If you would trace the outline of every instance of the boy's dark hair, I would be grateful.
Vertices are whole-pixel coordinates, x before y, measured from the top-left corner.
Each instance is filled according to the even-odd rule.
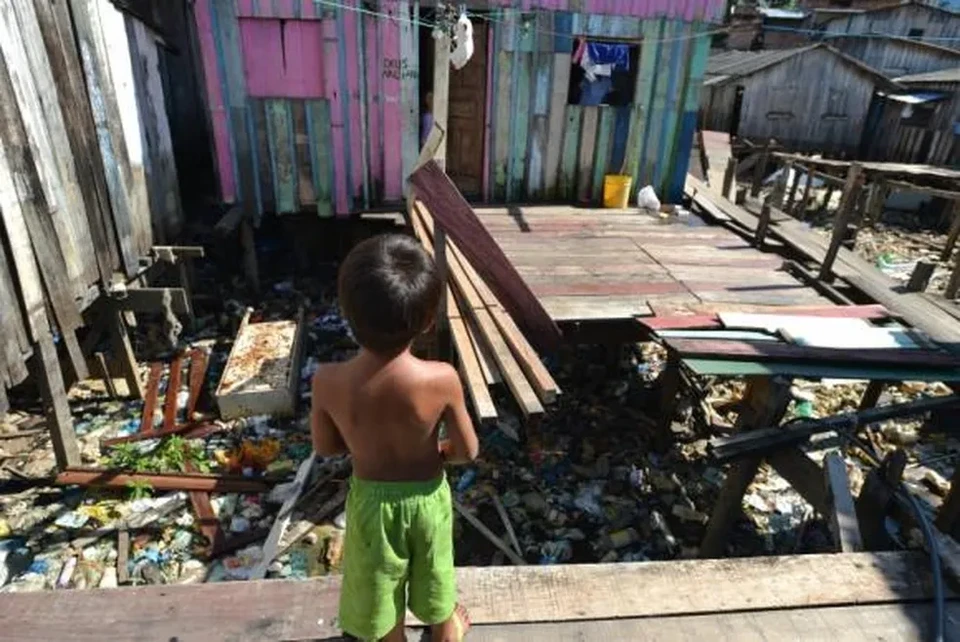
[[[435,317],[441,293],[441,283],[433,260],[418,241],[408,236],[397,234],[387,234],[368,239],[357,245],[347,256],[340,268],[338,282],[338,294],[341,308],[359,345],[373,352],[383,354],[397,353],[409,345],[416,336],[428,329]]]

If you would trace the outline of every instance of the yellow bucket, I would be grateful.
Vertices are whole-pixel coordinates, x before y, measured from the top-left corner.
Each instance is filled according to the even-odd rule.
[[[628,207],[629,197],[633,179],[631,175],[607,175],[604,177],[603,196],[603,207],[611,209],[623,209]]]

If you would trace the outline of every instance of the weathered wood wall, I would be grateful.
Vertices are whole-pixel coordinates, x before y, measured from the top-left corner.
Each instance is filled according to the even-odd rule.
[[[419,2],[384,0],[359,6],[355,0],[334,4],[311,0],[197,0],[194,11],[203,62],[222,200],[245,203],[252,214],[316,211],[321,215],[346,214],[400,201],[418,153],[420,119]],[[604,172],[619,172],[622,166],[640,182],[678,198],[695,125],[700,83],[709,46],[707,21],[718,16],[724,4],[718,0],[667,1],[543,0],[520,3],[510,0],[479,6],[489,24],[484,196],[487,201],[525,201],[599,196]],[[600,36],[635,42],[641,47],[639,75],[633,104],[622,108],[582,108],[566,105],[573,37]],[[291,46],[298,46],[305,64],[291,66]]]
[[[908,163],[916,163],[955,167],[960,165],[960,136],[956,128],[960,120],[960,83],[931,83],[915,84],[911,83],[908,88],[913,91],[941,91],[950,97],[935,104],[935,112],[929,124],[923,127],[906,125],[902,116],[905,104],[889,100],[884,104],[877,130],[878,134],[870,139],[871,144],[868,149],[869,159]]]
[[[856,37],[833,37],[827,41],[837,49],[863,62],[870,67],[891,79],[907,75],[960,67],[960,51],[905,39],[886,37]]]
[[[745,77],[708,87],[709,94],[702,101],[710,110],[705,122],[721,131],[728,131],[735,93],[730,89],[740,85],[744,87],[738,135],[746,138],[764,140],[772,138],[792,149],[804,151],[851,152],[858,148],[877,80],[829,49],[820,46]]]
[[[0,391],[22,381],[27,374],[23,362],[38,344],[44,347],[44,362],[53,354],[51,336],[59,335],[75,369],[83,368],[74,333],[82,324],[81,313],[118,271],[130,276],[158,237],[175,233],[181,220],[167,122],[158,81],[155,51],[151,53],[149,36],[139,23],[103,0],[7,0],[0,3],[0,245]],[[131,49],[136,55],[136,69],[132,64]]]
[[[944,38],[960,38],[960,14],[942,9],[912,4],[906,4],[886,9],[866,12],[833,19],[825,24],[825,35],[842,34],[865,34],[874,33],[906,37],[911,36],[911,30],[923,30],[918,39],[954,48],[960,50],[960,41],[943,40]]]

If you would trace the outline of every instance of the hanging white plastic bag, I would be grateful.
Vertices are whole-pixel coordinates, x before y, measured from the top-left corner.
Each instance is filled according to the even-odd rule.
[[[640,208],[655,211],[660,211],[661,203],[656,194],[653,187],[649,185],[647,185],[638,192],[637,201],[637,206]]]
[[[469,18],[462,12],[454,27],[454,41],[455,47],[450,56],[450,61],[455,70],[459,70],[463,68],[471,58],[474,52],[473,31],[473,27]]]

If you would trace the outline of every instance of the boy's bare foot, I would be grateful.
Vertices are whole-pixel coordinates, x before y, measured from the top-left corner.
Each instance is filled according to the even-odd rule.
[[[442,623],[431,627],[431,642],[462,642],[471,625],[469,616],[462,604],[457,604],[452,615],[449,619]]]

